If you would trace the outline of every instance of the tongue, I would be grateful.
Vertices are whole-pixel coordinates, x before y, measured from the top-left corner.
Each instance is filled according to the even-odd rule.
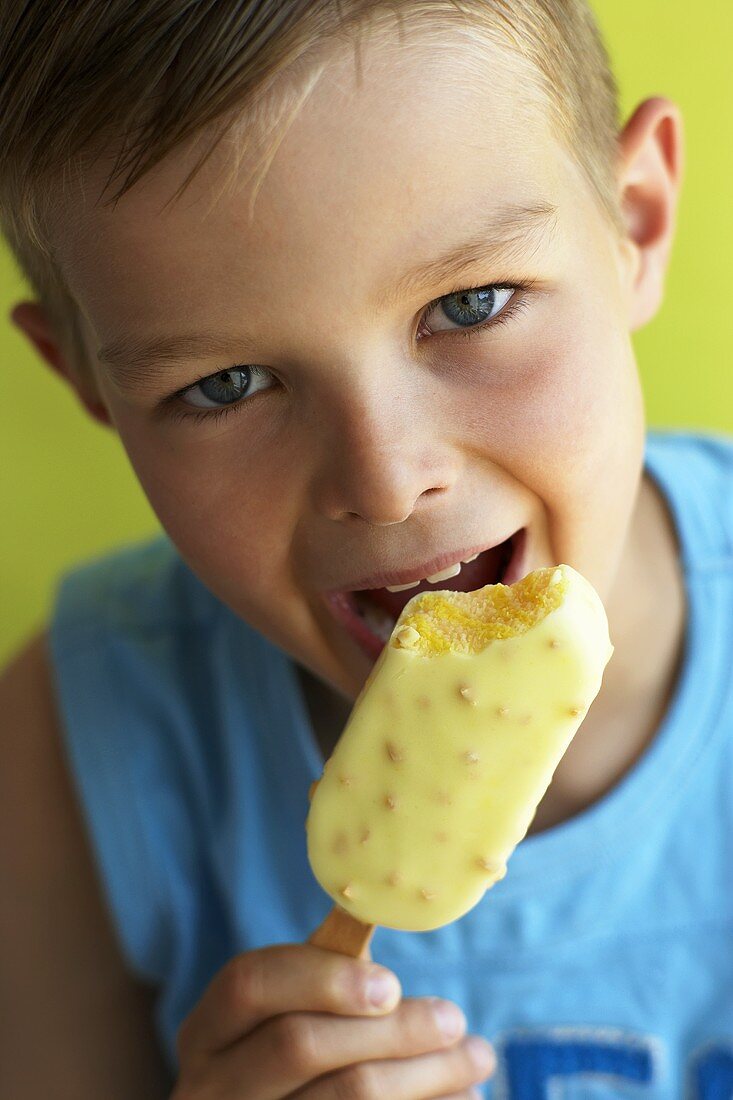
[[[408,601],[414,596],[422,592],[448,589],[454,591],[473,591],[486,585],[496,583],[507,565],[511,544],[510,540],[480,554],[474,561],[462,565],[460,573],[455,577],[433,583],[423,580],[419,585],[397,593],[390,593],[385,587],[362,591],[357,595],[365,595],[374,604],[384,609],[396,619]]]

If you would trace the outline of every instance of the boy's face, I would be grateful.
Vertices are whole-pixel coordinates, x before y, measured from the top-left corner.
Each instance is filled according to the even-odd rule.
[[[167,361],[149,379],[116,383],[105,361],[97,366],[97,387],[154,510],[184,559],[221,601],[321,677],[354,698],[374,663],[323,601],[327,590],[355,588],[371,574],[410,570],[453,550],[457,559],[526,528],[524,570],[564,562],[584,573],[606,601],[613,591],[639,483],[644,447],[643,403],[629,333],[633,325],[629,252],[613,237],[580,173],[551,135],[541,107],[528,103],[526,77],[499,53],[480,79],[475,47],[457,41],[451,55],[395,43],[365,48],[359,87],[350,51],[330,65],[283,139],[248,220],[250,189],[245,161],[239,185],[211,201],[228,153],[223,144],[180,200],[160,212],[195,160],[179,152],[147,176],[112,210],[92,202],[104,174],[86,180],[87,200],[56,225],[59,260],[85,316],[90,347],[208,332],[198,350]],[[390,295],[409,270],[473,236],[482,235],[486,246],[463,270]],[[494,256],[498,235],[488,226],[508,204],[555,205],[556,215],[519,235],[511,255]],[[206,377],[209,381],[164,407],[163,399]],[[476,326],[519,305],[519,313],[476,332]],[[208,410],[209,420],[173,417]],[[494,288],[534,282],[527,291]]]

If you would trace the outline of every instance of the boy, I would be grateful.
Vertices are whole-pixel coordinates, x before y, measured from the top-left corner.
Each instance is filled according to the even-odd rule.
[[[0,54],[3,227],[40,297],[15,306],[12,318],[97,419],[117,432],[167,536],[89,564],[63,579],[50,625],[4,672],[0,701],[9,723],[2,749],[3,964],[0,1093],[15,1097],[174,1097],[178,1100],[444,1096],[569,1097],[728,1095],[733,1000],[726,920],[728,810],[722,778],[729,760],[722,692],[727,679],[731,444],[673,433],[648,439],[630,333],[652,320],[661,302],[682,172],[682,118],[672,102],[649,98],[617,132],[613,81],[590,14],[579,0],[471,3],[118,4],[101,5],[12,5]],[[581,571],[602,595],[615,648],[600,694],[562,763],[506,876],[462,921],[422,936],[377,929],[373,956],[398,977],[370,1005],[365,979],[389,972],[303,943],[330,907],[307,869],[303,830],[309,782],[318,776],[380,647],[376,616],[416,590],[392,591],[480,553],[447,587],[474,587],[564,561]],[[110,204],[108,184],[128,172],[124,191]]]

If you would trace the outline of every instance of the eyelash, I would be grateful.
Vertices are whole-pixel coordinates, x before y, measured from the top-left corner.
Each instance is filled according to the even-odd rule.
[[[484,330],[506,323],[528,307],[527,292],[537,284],[532,279],[519,283],[484,284],[477,287],[468,288],[468,292],[481,289],[502,290],[508,289],[518,292],[495,318],[489,319],[465,330],[443,330],[444,334],[458,335],[468,340]],[[169,406],[166,413],[172,421],[209,421],[215,424],[230,414],[243,408],[247,403],[246,397],[217,409],[200,410],[195,413],[174,403],[190,389],[212,375],[206,375],[190,385],[164,399],[163,406]],[[443,299],[466,291],[466,287],[458,287],[432,300],[424,309],[423,316],[428,315]]]

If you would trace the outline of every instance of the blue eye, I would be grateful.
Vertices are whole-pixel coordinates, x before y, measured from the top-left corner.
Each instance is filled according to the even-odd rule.
[[[458,289],[434,299],[423,312],[417,334],[418,338],[455,332],[468,339],[483,330],[504,323],[527,306],[527,292],[534,284],[531,280],[518,284],[489,284],[478,288]],[[272,373],[265,368],[255,365],[238,365],[205,377],[165,399],[163,403],[169,416],[175,420],[193,419],[218,421],[233,411],[242,409],[254,394],[269,389],[272,385],[257,385],[257,381],[272,379]],[[447,321],[463,327],[434,329],[425,325],[425,320],[439,307]],[[205,405],[183,399],[197,392],[212,404]],[[503,293],[508,294],[508,298],[502,302]],[[200,411],[190,411],[192,406]],[[496,311],[497,301],[500,309]]]
[[[242,406],[245,400],[269,386],[258,386],[256,381],[271,374],[265,368],[254,365],[239,365],[201,379],[165,400],[164,405],[171,403],[168,413],[173,420],[192,417],[197,420],[213,418],[217,421],[229,412]],[[212,404],[204,404],[188,400],[192,396],[202,396]],[[190,410],[192,406],[202,411],[190,412],[174,406],[178,401]]]
[[[528,282],[520,284],[493,284],[471,289],[459,289],[435,299],[430,303],[424,312],[417,335],[421,338],[425,335],[433,336],[439,333],[458,333],[464,337],[469,338],[487,328],[505,323],[527,305],[526,292],[534,283]],[[436,328],[425,325],[425,319],[435,313],[441,313],[443,318],[463,328]],[[497,303],[500,308],[495,310]]]
[[[214,403],[208,406],[191,402],[195,407],[204,408],[220,407],[217,402],[231,404],[251,395],[262,387],[255,388],[257,379],[263,374],[268,373],[261,367],[240,365],[203,378],[185,390],[181,395],[194,395],[198,389],[206,400]]]

